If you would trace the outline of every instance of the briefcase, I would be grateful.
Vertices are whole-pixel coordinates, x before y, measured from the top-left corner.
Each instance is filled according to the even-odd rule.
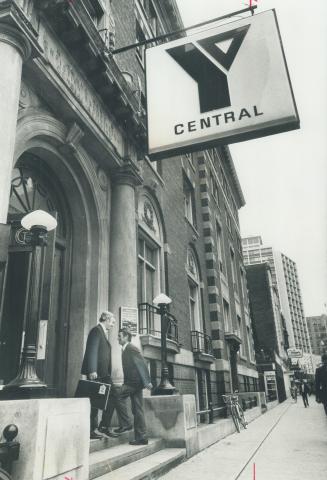
[[[84,398],[89,398],[91,403],[91,407],[96,408],[102,410],[106,410],[108,402],[111,386],[112,385],[96,381],[86,380],[79,380],[79,382],[76,390],[75,397]]]

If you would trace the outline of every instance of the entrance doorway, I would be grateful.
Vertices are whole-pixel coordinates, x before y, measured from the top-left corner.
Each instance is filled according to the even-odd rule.
[[[41,168],[33,169],[33,165],[39,165],[43,162],[28,154],[21,158],[17,168],[13,171],[10,203],[8,217],[8,222],[11,226],[11,237],[6,268],[3,273],[0,309],[0,383],[7,383],[15,377],[18,371],[25,332],[29,291],[31,287],[31,247],[25,243],[26,233],[20,223],[22,217],[31,211],[40,209],[48,212],[57,218],[58,224],[57,229],[48,233],[48,246],[44,249],[38,270],[41,277],[34,279],[40,291],[40,312],[37,349],[37,372],[41,380],[48,385],[50,395],[62,397],[65,393],[65,380],[67,349],[70,257],[70,233],[68,227],[67,217],[60,194],[55,189],[50,174]]]

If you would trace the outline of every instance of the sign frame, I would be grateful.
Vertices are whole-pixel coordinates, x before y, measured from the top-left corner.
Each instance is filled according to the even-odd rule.
[[[155,151],[151,151],[150,146],[149,110],[149,106],[147,102],[147,155],[151,161],[156,161],[162,159],[212,148],[219,146],[246,141],[298,129],[300,128],[300,120],[294,94],[280,31],[275,9],[270,9],[256,15],[257,17],[268,12],[272,12],[275,23],[277,37],[283,62],[292,105],[295,113],[294,119],[288,121],[284,120],[283,123],[271,125],[254,126],[251,131],[247,131],[228,135],[228,133],[218,138],[206,139],[202,141],[189,139],[184,141],[184,143],[180,142],[174,147],[157,147]],[[148,75],[145,76],[146,92],[146,96],[148,100]],[[147,52],[156,46],[146,50],[145,61],[145,70],[147,73]],[[232,27],[234,23],[240,23],[243,19],[228,23]],[[233,110],[233,104],[229,109]],[[168,43],[173,44],[176,40]],[[255,17],[248,17],[249,20]],[[267,124],[272,123],[267,120]],[[217,110],[212,111],[217,113]],[[224,25],[218,26],[223,27]]]

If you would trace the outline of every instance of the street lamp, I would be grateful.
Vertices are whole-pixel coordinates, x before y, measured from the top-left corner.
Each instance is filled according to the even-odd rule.
[[[38,377],[36,370],[36,347],[40,310],[40,295],[42,284],[42,251],[47,243],[47,232],[55,229],[57,225],[57,221],[53,216],[46,212],[41,210],[37,210],[29,213],[22,218],[21,223],[22,227],[30,232],[25,235],[26,243],[32,247],[31,256],[31,265],[29,286],[28,293],[28,303],[27,316],[25,332],[24,345],[18,374],[15,379],[6,385],[3,390],[6,397],[15,398],[35,398],[45,392],[46,385]]]
[[[167,336],[169,325],[169,320],[167,312],[167,305],[173,301],[169,297],[162,293],[153,299],[153,303],[158,306],[157,311],[161,317],[161,379],[160,384],[156,387],[154,391],[154,395],[171,395],[175,393],[176,389],[171,384],[168,377],[167,354]]]

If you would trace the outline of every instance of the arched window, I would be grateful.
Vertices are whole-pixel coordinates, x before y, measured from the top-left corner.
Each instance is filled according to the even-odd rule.
[[[191,329],[196,331],[203,332],[203,324],[201,303],[200,284],[200,279],[199,270],[196,258],[191,248],[189,248],[187,252],[187,274],[188,278],[189,298],[189,308],[191,325]]]
[[[163,250],[162,227],[159,217],[153,202],[148,195],[144,194],[140,196],[138,204],[138,223],[139,227],[138,232],[138,300],[140,316],[140,334],[149,333],[155,335],[160,335],[160,317],[154,314],[154,310],[152,306],[153,300],[159,293],[164,291],[163,260]]]

